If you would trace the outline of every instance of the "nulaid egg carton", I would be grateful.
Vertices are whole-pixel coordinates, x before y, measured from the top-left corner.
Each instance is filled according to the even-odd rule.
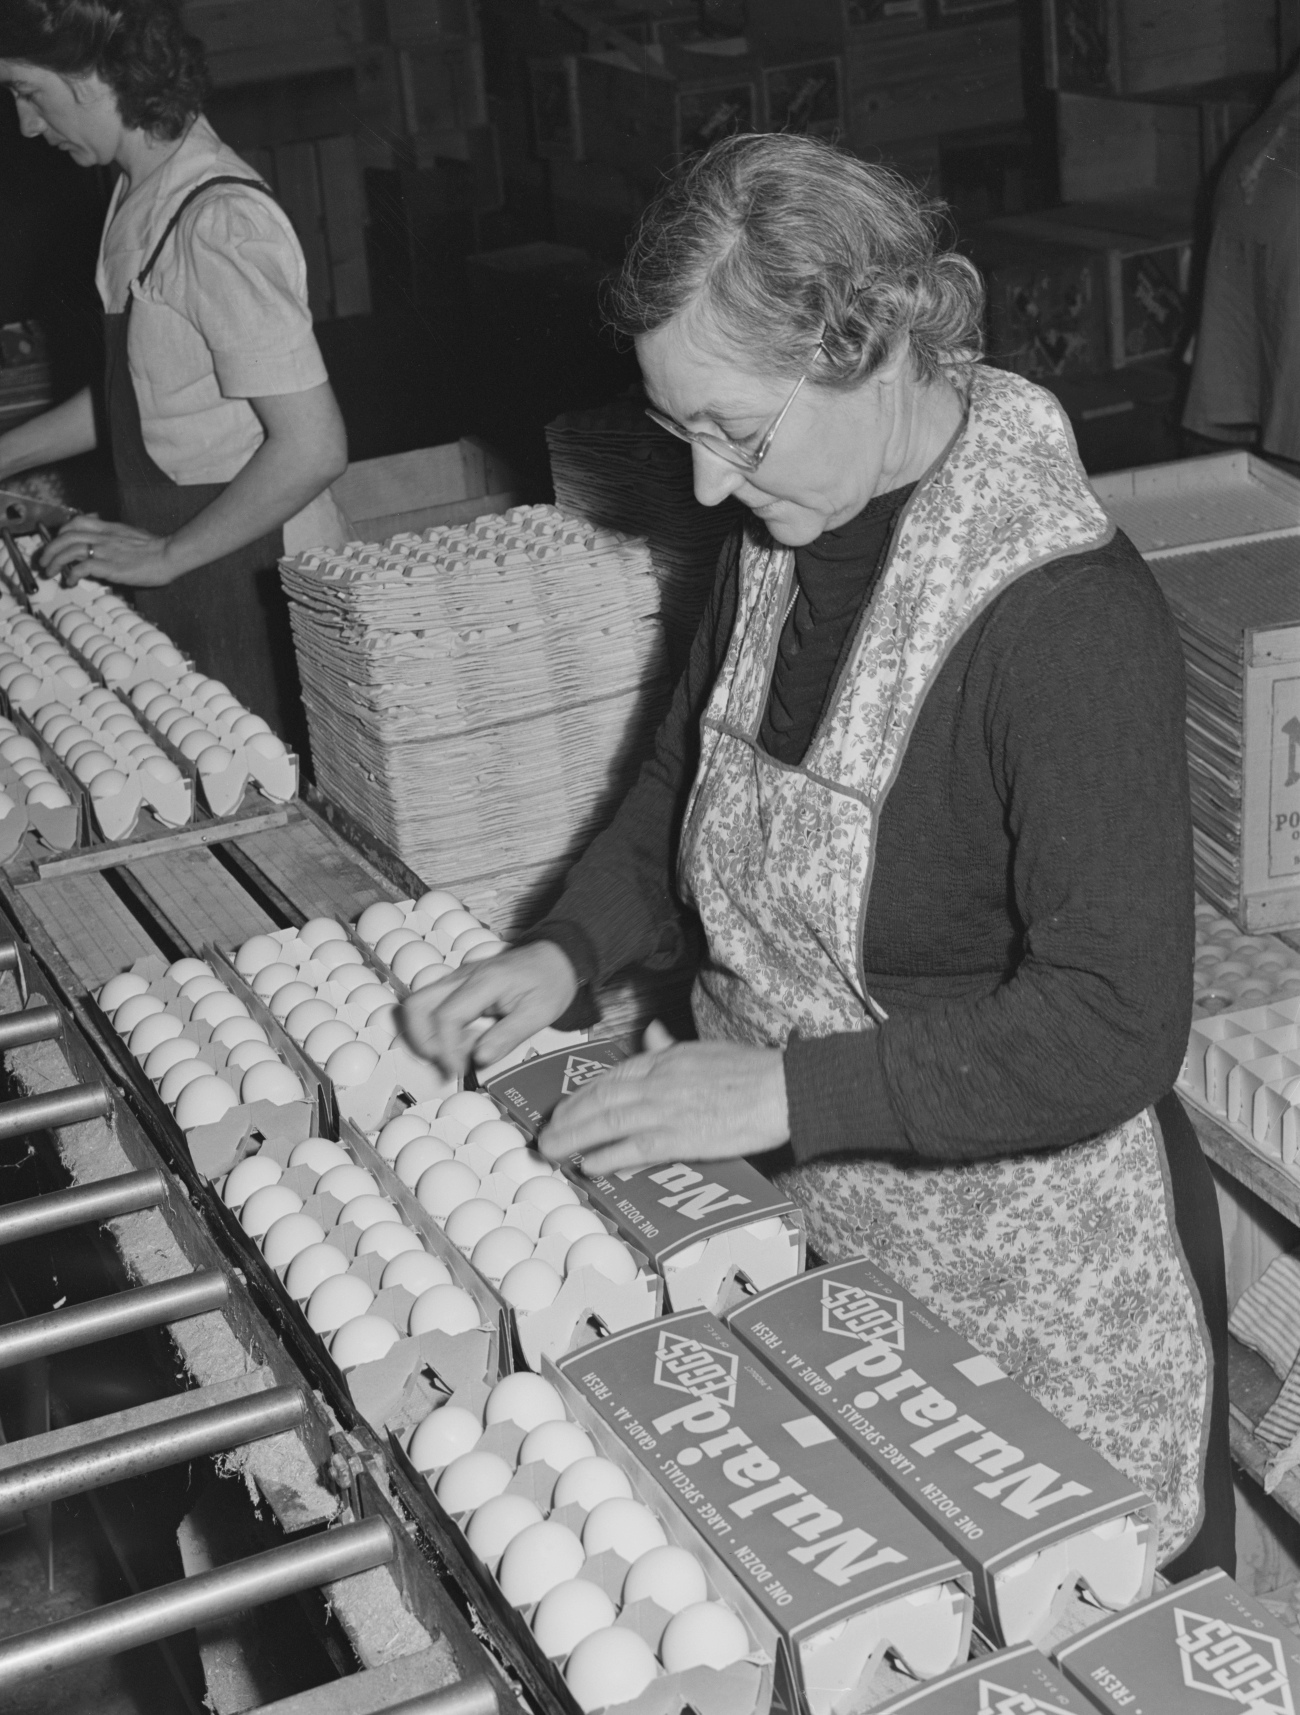
[[[400,1038],[397,1021],[397,991],[370,964],[339,921],[321,917],[294,928],[256,934],[231,954],[214,948],[211,959],[230,988],[241,997],[286,1061],[321,1081],[331,1113],[371,1132],[405,1105],[453,1094],[459,1084],[413,1053]]]
[[[1035,1646],[1025,1645],[978,1658],[922,1686],[915,1686],[873,1708],[872,1715],[1094,1715],[1092,1704],[1071,1687]]]
[[[442,1256],[457,1250],[477,1272],[502,1314],[515,1360],[531,1369],[599,1337],[656,1317],[662,1309],[662,1284],[641,1247],[628,1239],[540,1154],[484,1093],[465,1091],[437,1102],[417,1103],[393,1118],[372,1138],[356,1137],[358,1149],[372,1149],[376,1167],[401,1184],[430,1221],[429,1244]]]
[[[867,1258],[819,1269],[746,1301],[727,1316],[729,1330],[793,1389],[854,1453],[961,1561],[972,1576],[979,1627],[997,1644],[1043,1643],[1079,1588],[1099,1607],[1120,1610],[1149,1595],[1155,1571],[1154,1504],[1136,1485]]]
[[[1300,995],[1300,955],[1275,936],[1242,934],[1236,924],[1202,899],[1196,903],[1196,948],[1194,970],[1194,1006],[1198,1014],[1270,1004]]]
[[[696,1163],[672,1162],[605,1175],[585,1173],[577,1163],[564,1169],[589,1202],[625,1237],[640,1246],[664,1281],[667,1300],[673,1311],[701,1307],[719,1313],[747,1295],[798,1275],[804,1268],[806,1241],[802,1215],[795,1204],[743,1158]],[[629,1034],[529,1057],[496,1076],[485,1075],[484,1089],[536,1139],[561,1099],[641,1050],[641,1036]]]
[[[288,803],[298,794],[298,761],[263,719],[242,706],[223,683],[199,673],[161,630],[147,622],[111,587],[87,578],[68,590],[47,582],[31,599],[84,671],[128,699],[185,774],[197,782],[213,816],[228,817],[241,806],[250,782],[272,803]]]
[[[1224,1572],[1216,1569],[1174,1585],[1149,1601],[1076,1636],[1054,1650],[1053,1659],[1069,1681],[1106,1715],[1218,1715],[1230,1708],[1248,1715],[1293,1715],[1300,1702],[1300,1641]]]
[[[972,1622],[971,1575],[784,1380],[758,1361],[714,1315],[696,1309],[627,1331],[571,1354],[549,1369],[574,1419],[651,1480],[689,1526],[718,1586],[774,1665],[771,1705],[810,1715],[843,1715],[862,1706],[890,1657],[919,1679],[932,1678],[967,1658]]]
[[[520,1371],[491,1388],[469,1385],[429,1414],[406,1438],[393,1437],[394,1452],[459,1558],[461,1576],[548,1695],[547,1702],[571,1715],[617,1707],[623,1715],[671,1715],[690,1708],[698,1715],[760,1715],[771,1706],[774,1661],[742,1605],[733,1600],[714,1559],[664,1494],[601,1423],[578,1424],[560,1382]]]
[[[1291,1166],[1300,1151],[1297,1108],[1300,1097],[1300,996],[1278,999],[1269,1005],[1226,1011],[1193,1020],[1188,1046],[1176,1088],[1258,1151]]]

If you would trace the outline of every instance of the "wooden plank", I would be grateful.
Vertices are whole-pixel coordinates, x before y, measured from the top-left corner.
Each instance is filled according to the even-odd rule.
[[[449,1683],[450,1665],[444,1650],[434,1649],[400,1659],[258,1708],[254,1715],[381,1715],[405,1705],[409,1700],[446,1687],[449,1691],[454,1689]]]
[[[348,847],[321,822],[305,816],[286,827],[244,837],[234,843],[275,890],[308,917],[328,915],[350,923],[370,903],[400,897],[398,889]]]
[[[158,947],[100,874],[91,873],[26,884],[17,889],[20,904],[33,914],[79,983],[89,990],[97,989],[108,977],[131,966],[138,958],[159,952]]]
[[[105,846],[88,850],[70,857],[37,862],[37,873],[42,879],[119,867],[131,864],[141,858],[160,855],[170,852],[228,842],[235,834],[283,826],[290,820],[291,812],[287,807],[234,821],[205,823],[177,833],[149,840]]]
[[[129,875],[179,943],[196,952],[206,943],[235,948],[253,934],[275,929],[279,926],[208,851],[196,848],[138,860],[131,867]]]
[[[1300,1180],[1280,1163],[1262,1155],[1250,1148],[1197,1104],[1180,1089],[1179,1094],[1192,1122],[1205,1154],[1228,1174],[1249,1189],[1292,1222],[1300,1224]]]

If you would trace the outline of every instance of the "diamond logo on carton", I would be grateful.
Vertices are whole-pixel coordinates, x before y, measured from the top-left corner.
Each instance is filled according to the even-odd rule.
[[[822,1331],[860,1341],[869,1338],[900,1351],[904,1349],[903,1307],[899,1299],[868,1291],[859,1286],[825,1279],[822,1284]]]
[[[1069,1711],[1059,1704],[1045,1702],[1024,1692],[1007,1688],[982,1678],[979,1683],[980,1702],[977,1715],[1069,1715]]]
[[[735,1405],[739,1360],[738,1355],[713,1348],[671,1330],[661,1330],[656,1348],[655,1381],[657,1385],[697,1397],[715,1399],[727,1407]]]
[[[1280,1641],[1268,1635],[1212,1617],[1175,1607],[1176,1636],[1184,1681],[1187,1688],[1234,1703],[1254,1715],[1296,1715],[1288,1674]]]
[[[567,1095],[581,1088],[610,1069],[608,1063],[575,1053],[567,1055],[561,1083],[561,1095]]]

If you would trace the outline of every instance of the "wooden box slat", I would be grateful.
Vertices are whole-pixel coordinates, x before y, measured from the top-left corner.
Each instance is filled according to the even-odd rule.
[[[39,881],[17,889],[23,904],[30,909],[76,977],[91,991],[139,958],[159,951],[149,936],[116,895],[102,874],[93,872]]]
[[[237,946],[251,935],[279,927],[208,850],[193,848],[135,861],[130,868],[131,878],[171,929],[177,942],[197,952],[206,942],[226,947]]]
[[[250,835],[232,842],[281,895],[293,902],[308,917],[326,915],[349,923],[372,902],[399,897],[398,890],[320,822],[306,815],[289,825]]]

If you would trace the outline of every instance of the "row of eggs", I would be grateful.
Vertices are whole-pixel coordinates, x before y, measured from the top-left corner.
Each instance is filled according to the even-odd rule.
[[[183,664],[184,658],[163,631],[142,617],[115,591],[99,583],[84,581],[73,589],[50,592],[57,598],[48,604],[48,617],[65,641],[93,665],[109,685],[128,681],[138,661],[151,659],[159,671],[172,673]]]
[[[658,1676],[660,1663],[670,1674],[703,1666],[722,1669],[749,1655],[750,1643],[742,1622],[728,1606],[710,1599],[702,1565],[690,1551],[670,1543],[659,1517],[637,1498],[622,1467],[599,1454],[588,1433],[568,1418],[561,1396],[546,1379],[522,1371],[501,1380],[488,1396],[481,1420],[465,1405],[443,1404],[416,1426],[408,1441],[408,1454],[418,1471],[437,1474],[433,1490],[448,1513],[463,1519],[465,1539],[513,1607],[533,1610],[529,1624],[544,1655],[563,1663],[566,1682],[584,1711],[632,1700]],[[617,1624],[618,1608],[601,1584],[581,1575],[588,1560],[612,1550],[628,1566],[619,1592],[622,1606],[649,1599],[671,1617],[659,1643],[659,1662],[641,1635]],[[516,1472],[539,1462],[556,1474],[550,1513],[575,1505],[586,1515],[579,1531],[546,1514],[530,1496],[509,1490]],[[507,1422],[524,1432],[515,1468],[499,1453],[477,1447],[487,1428]]]
[[[391,1119],[378,1135],[375,1148],[450,1240],[513,1309],[524,1314],[548,1307],[558,1295],[564,1278],[581,1268],[591,1268],[617,1285],[635,1281],[640,1267],[634,1252],[608,1230],[597,1213],[580,1199],[575,1189],[530,1146],[521,1130],[500,1116],[490,1099],[478,1092],[460,1092],[443,1100],[432,1119],[410,1112]],[[510,1224],[502,1197],[511,1185],[510,1204],[540,1214],[539,1239],[563,1242],[562,1273],[535,1253],[539,1245],[522,1226]],[[491,1184],[486,1184],[467,1158],[490,1163]]]
[[[0,717],[0,753],[16,777],[16,783],[7,790],[0,789],[0,820],[20,803],[53,810],[70,808],[72,799],[42,761],[39,749],[31,740],[20,734],[16,725],[9,720]]]
[[[446,969],[492,957],[505,950],[505,943],[462,905],[457,897],[442,889],[433,889],[406,905],[382,900],[366,908],[356,922],[357,935],[391,971],[397,980],[415,991],[438,979]]]
[[[302,1307],[309,1325],[325,1340],[332,1357],[343,1372],[383,1357],[402,1336],[437,1332],[454,1335],[479,1328],[483,1321],[473,1297],[453,1281],[446,1264],[426,1251],[420,1239],[375,1180],[341,1145],[315,1136],[296,1144],[288,1159],[289,1169],[304,1169],[315,1175],[313,1196],[328,1197],[342,1205],[336,1226],[358,1229],[357,1258],[376,1257],[384,1264],[378,1289],[402,1288],[414,1298],[405,1328],[371,1310],[377,1295],[367,1279],[355,1272],[343,1246],[332,1241],[322,1222],[304,1212],[304,1198],[282,1181],[285,1170],[267,1154],[248,1155],[228,1174],[220,1194],[250,1239],[258,1244],[269,1266],[282,1277],[287,1294]]]

